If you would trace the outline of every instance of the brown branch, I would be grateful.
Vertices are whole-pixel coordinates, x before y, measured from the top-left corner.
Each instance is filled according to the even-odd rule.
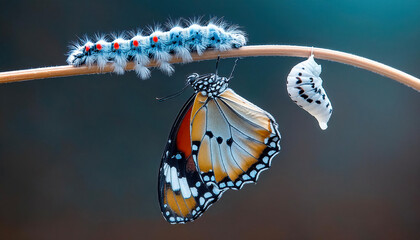
[[[395,80],[408,86],[420,91],[420,79],[396,69],[378,62],[365,58],[351,54],[327,49],[298,46],[280,45],[261,45],[257,46],[246,46],[239,49],[233,49],[225,52],[211,51],[206,51],[200,56],[192,53],[193,61],[198,61],[215,59],[219,56],[222,58],[229,58],[257,56],[281,56],[308,57],[313,52],[315,58],[333,61],[351,65],[371,71]],[[0,83],[6,83],[47,78],[103,73],[112,72],[113,68],[110,63],[101,71],[96,67],[74,67],[69,65],[63,66],[41,68],[4,72],[0,73]],[[134,64],[129,62],[125,70],[133,70]],[[182,60],[178,58],[173,58],[170,63],[181,63]],[[157,64],[153,62],[148,66],[153,68]]]

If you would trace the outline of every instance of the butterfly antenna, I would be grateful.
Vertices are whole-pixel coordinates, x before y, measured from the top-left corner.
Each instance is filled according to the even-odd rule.
[[[160,102],[162,102],[176,97],[180,95],[186,90],[189,85],[187,83],[182,89],[177,92],[174,93],[164,97],[156,97],[156,101],[157,100]]]
[[[238,57],[235,61],[233,68],[230,75],[228,79],[230,80],[232,77],[236,66],[239,59]]]
[[[216,69],[215,74],[217,78],[218,75],[218,67],[220,59],[220,56],[218,56],[216,63]]]

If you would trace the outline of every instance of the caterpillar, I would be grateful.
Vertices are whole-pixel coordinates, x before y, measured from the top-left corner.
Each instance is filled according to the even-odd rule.
[[[332,105],[322,85],[323,82],[320,76],[322,70],[320,65],[315,62],[313,54],[308,59],[294,66],[289,74],[287,78],[287,90],[290,97],[297,105],[305,110],[317,119],[318,122],[321,129],[324,130],[328,127],[327,125],[332,113]]]
[[[142,35],[141,31],[130,34],[123,34],[119,36],[97,36],[95,42],[92,41],[87,38],[72,46],[67,59],[67,63],[77,67],[85,64],[90,67],[95,64],[102,70],[107,63],[112,63],[115,73],[119,74],[123,74],[128,61],[134,62],[134,69],[138,76],[143,79],[149,78],[151,74],[147,66],[151,60],[155,60],[160,70],[169,75],[173,73],[174,69],[169,62],[173,56],[181,58],[183,62],[188,62],[192,61],[191,52],[195,52],[200,55],[205,51],[209,49],[220,51],[225,51],[234,48],[239,48],[245,45],[247,41],[244,31],[239,30],[237,26],[227,26],[227,24],[219,20],[212,19],[205,25],[201,25],[199,20],[179,21],[173,24],[168,24],[168,29],[164,32],[159,26],[149,30],[149,35]]]

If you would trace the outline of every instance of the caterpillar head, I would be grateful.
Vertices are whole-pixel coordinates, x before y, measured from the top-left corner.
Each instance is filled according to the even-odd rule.
[[[237,33],[233,33],[232,36],[232,47],[235,48],[239,48],[245,45],[246,45],[247,39],[246,41],[246,37],[242,34]]]

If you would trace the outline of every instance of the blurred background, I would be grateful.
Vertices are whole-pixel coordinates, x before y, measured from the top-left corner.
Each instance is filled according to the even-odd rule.
[[[181,88],[187,75],[193,72],[205,73],[214,71],[215,60],[176,66],[176,73],[170,78],[156,70],[152,72],[152,78],[146,81],[139,80],[132,71],[122,76],[109,74],[49,79],[0,85],[0,239],[154,239],[159,238],[182,239],[249,238],[304,239],[420,239],[420,94],[414,90],[387,78],[343,64],[317,60],[323,67],[322,77],[334,111],[327,130],[322,132],[314,118],[298,107],[288,98],[285,79],[291,68],[304,58],[260,57],[240,60],[230,86],[239,94],[272,114],[278,122],[282,137],[280,154],[275,157],[271,169],[262,174],[257,185],[250,184],[239,191],[229,191],[197,221],[184,225],[170,225],[161,216],[157,195],[157,178],[161,155],[174,119],[184,103],[192,93],[191,89],[179,97],[159,104],[154,97],[167,95]],[[321,47],[348,52],[379,61],[418,77],[420,73],[420,1],[406,1],[282,1],[267,0],[159,1],[130,0],[108,1],[30,1],[2,1],[0,11],[0,70],[5,71],[65,64],[69,44],[80,36],[131,30],[181,17],[208,16],[224,17],[228,22],[240,25],[249,37],[249,44],[288,44]],[[234,60],[222,60],[219,73],[229,75]]]

